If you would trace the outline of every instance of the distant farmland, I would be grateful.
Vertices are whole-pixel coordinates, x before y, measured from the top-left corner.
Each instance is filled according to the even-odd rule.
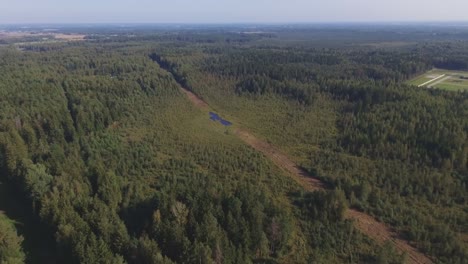
[[[420,87],[435,88],[453,91],[457,91],[468,90],[468,72],[456,71],[443,70],[439,69],[434,69],[419,76],[409,81],[408,80],[408,84],[414,85]]]
[[[66,34],[57,32],[41,31],[37,32],[31,31],[6,31],[0,30],[0,40],[22,40],[25,38],[33,38],[38,39],[44,42],[45,41],[57,40],[58,41],[80,41],[84,40],[86,36],[82,34],[71,34],[73,33]]]

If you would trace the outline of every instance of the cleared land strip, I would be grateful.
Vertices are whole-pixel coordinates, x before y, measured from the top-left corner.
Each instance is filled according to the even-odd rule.
[[[362,232],[374,240],[381,245],[388,241],[394,245],[396,249],[403,253],[406,253],[408,257],[408,263],[423,264],[433,263],[432,260],[420,252],[403,239],[395,232],[383,223],[378,221],[371,216],[353,209],[348,209],[345,213],[345,217],[354,221],[355,226]],[[324,182],[310,174],[296,164],[284,154],[275,147],[268,143],[256,137],[244,129],[239,128],[235,130],[235,135],[247,144],[261,152],[278,166],[288,172],[292,177],[296,181],[307,191],[327,190],[327,188]],[[209,110],[209,105],[192,92],[181,87],[182,92],[187,95],[188,99],[197,107],[203,110]]]
[[[377,220],[371,216],[353,209],[348,209],[345,213],[345,218],[353,220],[356,228],[379,244],[382,245],[388,241],[399,251],[408,255],[408,263],[423,264],[429,264],[434,262],[432,260],[412,246],[407,241],[402,238],[394,231],[383,223]],[[324,182],[310,174],[292,161],[288,156],[272,145],[256,137],[245,129],[239,127],[235,132],[236,136],[250,146],[263,154],[278,166],[284,170],[307,191],[327,190],[328,188]],[[210,106],[203,100],[181,84],[179,83],[180,89],[195,106],[200,109],[206,111],[210,111]],[[174,74],[168,69],[164,67],[170,74]]]
[[[445,74],[443,74],[437,77],[422,84],[418,85],[418,87],[422,87],[439,79],[447,75]]]

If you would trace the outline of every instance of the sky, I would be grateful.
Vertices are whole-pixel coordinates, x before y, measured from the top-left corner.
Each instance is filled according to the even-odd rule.
[[[0,24],[31,23],[311,23],[318,22],[322,23],[333,22],[406,22],[429,21],[468,21],[468,0],[0,0]]]

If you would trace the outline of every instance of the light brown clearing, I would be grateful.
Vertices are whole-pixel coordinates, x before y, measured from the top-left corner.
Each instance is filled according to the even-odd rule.
[[[81,41],[85,39],[86,35],[78,34],[52,34],[55,38],[56,39],[64,40],[69,41]]]
[[[433,263],[432,260],[412,246],[407,241],[403,239],[394,231],[383,223],[371,216],[353,209],[348,209],[345,213],[345,218],[353,220],[356,228],[382,246],[388,241],[401,253],[406,253],[408,257],[408,263],[423,264]],[[307,191],[327,190],[326,186],[324,182],[308,173],[308,172],[301,168],[274,146],[256,137],[244,129],[240,128],[235,130],[235,135],[247,144],[262,153],[279,167],[283,169]],[[181,90],[196,107],[205,110],[209,110],[209,105],[192,92],[181,87]]]
[[[85,39],[86,35],[80,34],[67,34],[52,32],[41,32],[21,31],[0,31],[0,39],[11,39],[27,37],[41,37],[46,38],[52,36],[57,40],[72,41],[81,41]]]

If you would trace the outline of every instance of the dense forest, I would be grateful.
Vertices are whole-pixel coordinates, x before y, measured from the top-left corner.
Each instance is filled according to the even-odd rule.
[[[313,39],[326,33],[307,29],[303,33],[283,30],[276,33],[250,34],[197,29],[176,34],[135,32],[135,35],[95,32],[81,42],[25,43],[0,45],[0,224],[0,263],[403,263],[408,259],[390,244],[381,245],[358,231],[344,213],[345,208],[353,208],[370,214],[397,231],[414,246],[439,263],[466,263],[468,256],[468,93],[419,88],[404,84],[407,80],[434,67],[462,70],[468,70],[468,46],[463,35],[457,40],[428,40],[425,35],[415,42],[393,46],[379,33],[369,33],[349,45],[350,36],[343,34],[343,45],[326,47]],[[282,169],[234,136],[233,129],[211,121],[208,114],[194,107],[180,90],[180,85],[191,90],[238,127],[242,126],[284,151],[306,170],[331,186],[329,191],[306,192]],[[380,40],[381,46],[364,45],[372,35]],[[310,38],[297,40],[297,34]]]

